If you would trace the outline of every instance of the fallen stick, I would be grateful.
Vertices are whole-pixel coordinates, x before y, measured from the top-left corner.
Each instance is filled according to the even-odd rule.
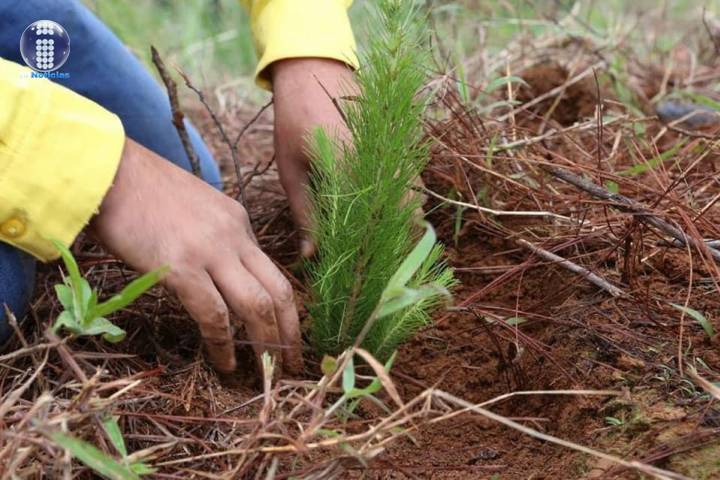
[[[683,248],[686,246],[676,239],[671,240],[659,240],[656,244],[657,246],[670,247]],[[720,248],[720,240],[705,239],[704,241],[707,246],[714,249]]]
[[[454,200],[443,196],[423,186],[411,188],[415,191],[425,193],[447,203],[458,206],[497,216],[509,216],[532,217],[544,217],[557,219],[569,223],[582,225],[587,222],[579,221],[562,215],[547,211],[509,211],[497,210],[461,201]]]
[[[619,194],[613,193],[570,172],[554,166],[544,165],[543,169],[553,176],[566,182],[598,198],[613,202],[611,206],[625,212],[631,213],[643,221],[657,228],[675,239],[682,246],[689,244],[700,251],[707,249],[716,260],[720,261],[720,251],[694,239],[678,228],[655,215],[642,205],[629,198]]]
[[[234,145],[230,140],[221,122],[213,110],[207,102],[202,91],[194,86],[188,76],[181,70],[176,68],[177,72],[183,79],[187,87],[194,92],[210,116],[216,128],[220,134],[223,140],[228,147],[235,170],[238,186],[238,197],[235,199],[240,201],[243,206],[247,207],[244,190],[241,167],[237,149],[237,141]]]
[[[154,46],[151,46],[152,61],[156,67],[167,90],[172,113],[172,122],[179,135],[181,142],[190,162],[193,174],[199,178],[202,178],[201,170],[199,160],[190,140],[184,121],[184,115],[179,105],[176,83],[169,74],[162,59]]]
[[[624,296],[624,291],[610,283],[588,269],[570,261],[551,252],[541,248],[523,239],[519,239],[516,243],[537,255],[549,261],[554,262],[566,269],[581,276],[600,288],[606,291],[615,297]]]

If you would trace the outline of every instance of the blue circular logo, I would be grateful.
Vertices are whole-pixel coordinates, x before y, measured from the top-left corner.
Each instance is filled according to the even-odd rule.
[[[70,38],[64,27],[54,21],[46,20],[39,20],[28,26],[22,34],[20,42],[20,52],[26,64],[35,71],[44,73],[58,70],[67,60],[70,53]]]

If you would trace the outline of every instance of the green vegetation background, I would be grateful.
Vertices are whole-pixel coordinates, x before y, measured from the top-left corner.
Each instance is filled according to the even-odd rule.
[[[653,31],[652,25],[640,25],[631,31],[628,43],[642,45],[645,55],[663,54],[679,42],[687,42],[688,24],[698,22],[704,5],[710,14],[720,15],[720,3],[697,0],[587,0],[579,2],[578,20],[572,27],[558,25],[555,20],[564,16],[577,2],[565,0],[428,0],[424,2],[433,7],[432,20],[437,39],[450,62],[458,64],[481,49],[490,54],[503,48],[522,31],[535,36],[574,29],[578,35],[606,38],[626,29],[630,23],[647,18],[646,12],[659,10],[669,26]],[[95,11],[146,64],[150,64],[149,44],[155,45],[166,59],[182,67],[198,85],[206,88],[229,84],[242,88],[251,86],[251,77],[256,60],[248,18],[238,0],[82,0]],[[367,17],[365,4],[374,0],[355,0],[350,14],[361,49],[363,42]],[[479,26],[485,27],[485,34],[481,44]],[[647,35],[653,35],[652,44],[648,46]]]

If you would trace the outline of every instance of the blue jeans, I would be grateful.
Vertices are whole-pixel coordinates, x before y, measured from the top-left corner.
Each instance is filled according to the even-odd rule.
[[[70,78],[55,80],[60,84],[94,101],[120,117],[127,136],[184,169],[190,170],[190,164],[177,133],[171,122],[172,115],[165,91],[113,33],[78,0],[3,0],[0,4],[0,57],[24,65],[19,49],[20,38],[26,27],[37,20],[52,20],[62,25],[70,35],[71,47],[70,56],[59,72],[70,74]],[[26,312],[33,289],[35,273],[35,262],[31,257],[4,243],[0,243],[0,344],[11,335],[2,304],[7,304],[18,318]],[[222,188],[219,170],[208,149],[194,127],[186,121],[190,139],[200,160],[202,173],[206,181],[217,188]]]

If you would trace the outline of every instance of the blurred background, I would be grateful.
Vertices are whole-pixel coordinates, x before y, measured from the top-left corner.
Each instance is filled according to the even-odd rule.
[[[708,29],[720,39],[720,3],[697,0],[638,0],[631,2],[620,0],[587,1],[552,0],[429,0],[420,3],[431,7],[428,19],[434,27],[438,70],[452,71],[460,83],[460,90],[467,90],[464,86],[486,87],[496,76],[494,71],[503,66],[489,59],[504,59],[503,51],[522,49],[530,50],[538,40],[559,36],[592,42],[605,53],[611,52],[610,69],[619,78],[626,76],[623,71],[630,58],[648,64],[665,64],[676,60],[678,45],[693,53],[695,64],[702,64],[713,53],[708,38]],[[256,59],[248,19],[238,0],[186,0],[182,2],[163,0],[84,0],[126,43],[142,59],[150,65],[149,45],[155,45],[163,57],[187,72],[199,87],[213,90],[221,96],[227,93],[257,103],[267,98],[264,93],[252,88],[252,74]],[[351,18],[360,48],[366,35],[367,0],[356,0],[351,10]]]

